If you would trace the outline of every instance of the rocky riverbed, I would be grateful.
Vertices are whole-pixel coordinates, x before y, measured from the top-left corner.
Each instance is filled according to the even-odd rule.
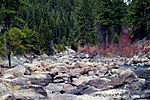
[[[136,100],[138,99],[149,100],[150,96],[150,84],[149,79],[150,73],[148,72],[150,69],[150,53],[141,55],[135,56],[131,58],[121,57],[102,57],[99,55],[92,57],[90,55],[82,53],[77,53],[71,49],[67,49],[64,53],[58,53],[53,56],[48,56],[45,54],[38,56],[30,57],[32,56],[24,57],[19,56],[15,57],[12,57],[12,68],[7,67],[6,64],[8,62],[2,62],[0,65],[1,69],[0,76],[0,100]]]

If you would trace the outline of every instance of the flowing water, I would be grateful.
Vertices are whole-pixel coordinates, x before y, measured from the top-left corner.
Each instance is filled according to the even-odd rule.
[[[138,77],[146,80],[146,84],[143,88],[143,90],[147,90],[150,91],[150,66],[126,66],[124,67],[128,68],[136,73]],[[145,94],[149,97],[147,98],[150,98],[150,92],[149,92]]]
[[[138,76],[140,78],[142,78],[147,79],[145,80],[150,82],[150,66],[125,66],[135,72]]]

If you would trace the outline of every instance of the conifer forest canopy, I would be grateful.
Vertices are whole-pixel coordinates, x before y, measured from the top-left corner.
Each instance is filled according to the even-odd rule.
[[[124,0],[0,0],[0,54],[4,54],[4,49],[8,54],[10,51],[14,54],[22,54],[30,52],[38,53],[42,51],[43,52],[49,53],[54,45],[57,49],[63,50],[64,46],[77,45],[82,45],[80,46],[89,45],[98,45],[110,43],[117,43],[121,35],[126,33],[131,35],[133,42],[140,40],[146,37],[149,38],[150,34],[150,0],[129,0],[125,2]]]

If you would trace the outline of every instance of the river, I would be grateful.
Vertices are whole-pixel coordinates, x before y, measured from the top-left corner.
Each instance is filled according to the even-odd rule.
[[[139,78],[145,79],[148,84],[145,88],[146,89],[150,90],[150,65],[148,66],[129,66],[125,65],[125,67],[135,72]]]

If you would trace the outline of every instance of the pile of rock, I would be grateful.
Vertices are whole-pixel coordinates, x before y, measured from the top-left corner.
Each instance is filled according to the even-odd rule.
[[[124,99],[126,100],[131,99],[148,98],[148,96],[144,94],[143,87],[145,84],[145,80],[138,78],[136,74],[130,70],[119,66],[125,61],[123,57],[120,61],[121,62],[117,62],[117,60],[106,58],[105,59],[101,58],[96,59],[92,58],[87,54],[79,54],[71,50],[63,52],[50,57],[46,55],[39,56],[33,59],[32,62],[24,62],[20,64],[13,68],[9,68],[5,70],[2,75],[0,81],[0,96],[1,100],[86,100],[102,100],[100,99],[109,100],[117,99],[119,100]],[[114,58],[117,59],[119,58]]]
[[[132,58],[128,59],[127,65],[128,63],[128,65],[137,66],[150,66],[150,51],[149,53],[140,55],[136,55]]]

